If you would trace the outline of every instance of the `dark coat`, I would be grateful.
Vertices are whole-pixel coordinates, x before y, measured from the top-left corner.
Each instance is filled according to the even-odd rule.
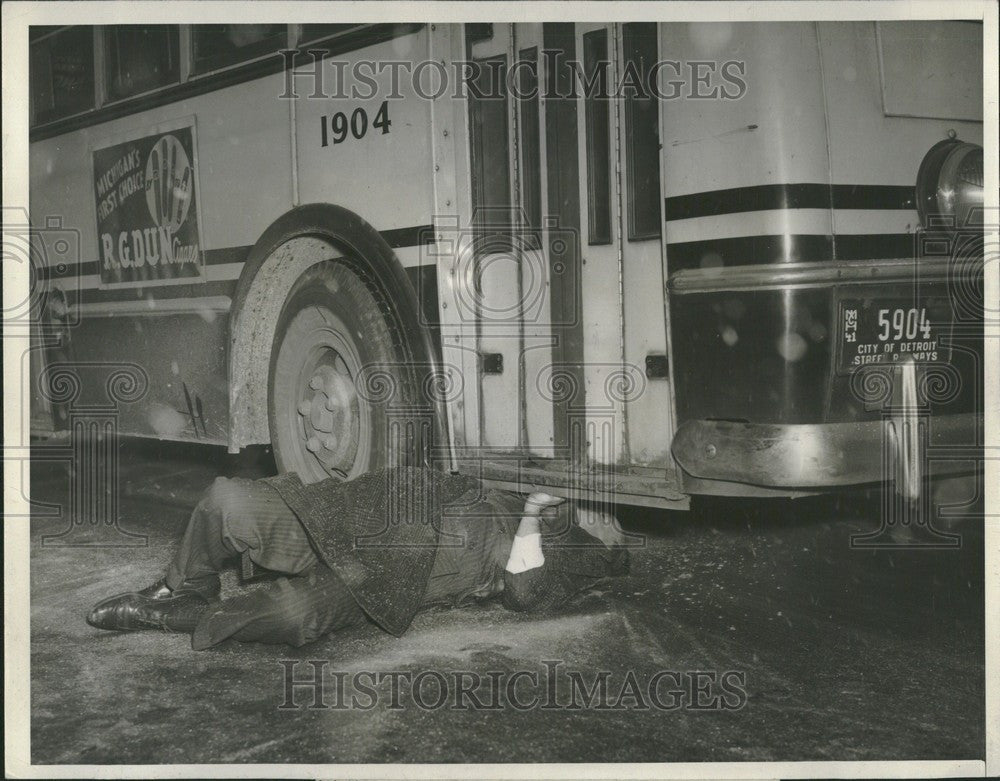
[[[476,479],[423,468],[405,467],[368,473],[348,482],[329,480],[304,486],[295,473],[267,479],[305,527],[318,557],[342,579],[366,614],[386,631],[398,636],[407,629],[420,605],[434,561],[444,508],[474,504],[481,499],[482,486]]]

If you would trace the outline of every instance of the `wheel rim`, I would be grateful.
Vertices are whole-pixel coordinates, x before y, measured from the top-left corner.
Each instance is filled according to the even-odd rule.
[[[371,453],[371,408],[356,392],[355,383],[362,365],[354,340],[341,320],[325,307],[313,306],[298,313],[289,325],[279,350],[275,389],[278,400],[276,407],[278,445],[284,458],[289,457],[303,481],[311,482],[329,477],[348,479],[367,471]]]

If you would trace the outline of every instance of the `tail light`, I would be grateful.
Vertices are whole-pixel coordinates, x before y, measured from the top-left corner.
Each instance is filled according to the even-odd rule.
[[[916,185],[917,208],[923,228],[940,230],[945,228],[957,230],[981,225],[983,217],[983,148],[977,145],[950,138],[933,146],[924,157],[919,168]]]

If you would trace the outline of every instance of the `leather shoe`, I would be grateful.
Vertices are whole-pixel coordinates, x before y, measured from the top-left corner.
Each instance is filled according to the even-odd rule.
[[[191,632],[208,605],[213,589],[209,588],[206,594],[186,583],[172,591],[164,582],[160,581],[140,591],[116,595],[101,601],[87,614],[87,623],[96,628],[108,630],[127,631],[154,629],[168,631]]]
[[[209,576],[195,580],[187,580],[175,589],[171,589],[166,583],[165,579],[161,579],[149,586],[135,593],[155,599],[165,599],[189,593],[197,593],[207,601],[212,601],[219,595],[221,588],[219,576]]]

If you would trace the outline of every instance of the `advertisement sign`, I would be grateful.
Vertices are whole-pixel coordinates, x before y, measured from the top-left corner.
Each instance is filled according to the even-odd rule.
[[[178,126],[93,150],[94,184],[102,282],[106,284],[141,284],[166,280],[194,281],[202,277],[202,252],[199,225],[195,134],[193,120]]]

